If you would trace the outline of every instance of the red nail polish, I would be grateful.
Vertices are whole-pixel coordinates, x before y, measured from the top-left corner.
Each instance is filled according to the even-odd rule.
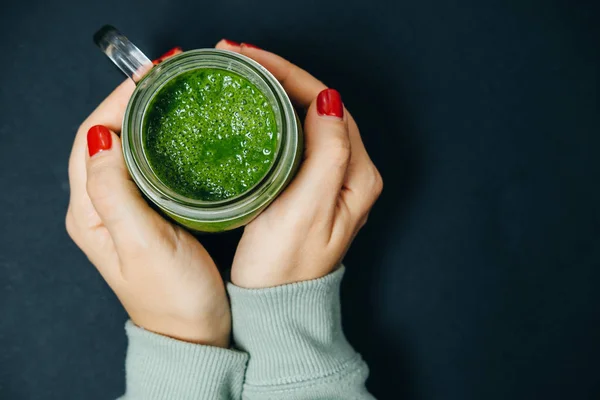
[[[90,128],[87,134],[88,150],[90,157],[102,151],[109,150],[112,145],[112,138],[111,133],[107,127],[101,125],[97,125]]]
[[[334,89],[325,89],[318,94],[317,99],[317,113],[322,116],[331,116],[339,118],[343,118],[343,105],[340,93]]]
[[[227,45],[236,47],[240,47],[240,43],[237,42],[232,40],[227,39],[223,39],[223,40]]]
[[[255,49],[262,50],[261,48],[255,45],[248,43],[241,43],[241,47],[243,47]]]
[[[181,47],[175,47],[165,53],[158,58],[153,61],[153,65],[157,65],[169,58],[175,55],[182,53],[183,51]]]

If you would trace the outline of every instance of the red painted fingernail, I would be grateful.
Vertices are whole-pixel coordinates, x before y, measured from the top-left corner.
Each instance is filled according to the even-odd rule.
[[[227,39],[223,39],[223,40],[227,45],[236,47],[240,47],[240,43],[237,42],[232,40]]]
[[[181,47],[174,47],[153,61],[152,61],[154,65],[157,65],[169,58],[175,55],[182,53],[183,51]]]
[[[87,134],[88,150],[90,157],[91,157],[100,152],[111,149],[112,144],[112,138],[111,133],[107,127],[101,125],[97,125],[90,128]]]
[[[245,47],[255,49],[262,50],[261,48],[255,45],[248,43],[241,43],[241,47]]]
[[[325,89],[318,94],[317,99],[317,113],[321,116],[331,116],[339,118],[343,118],[343,105],[340,93],[334,89]]]

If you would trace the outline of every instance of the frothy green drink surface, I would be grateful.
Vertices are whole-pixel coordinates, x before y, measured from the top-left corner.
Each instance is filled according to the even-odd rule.
[[[144,125],[144,142],[146,154],[151,167],[162,182],[176,192],[190,198],[208,201],[224,200],[246,192],[266,175],[273,163],[277,145],[277,127],[275,115],[265,95],[250,81],[233,72],[220,69],[203,68],[186,72],[170,80],[154,97],[145,116]]]

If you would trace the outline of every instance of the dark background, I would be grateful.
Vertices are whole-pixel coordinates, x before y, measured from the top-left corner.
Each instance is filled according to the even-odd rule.
[[[152,58],[178,44],[185,49],[211,46],[223,37],[253,43],[285,56],[339,90],[359,125],[368,149],[386,181],[384,193],[346,259],[348,271],[342,291],[346,335],[372,368],[368,388],[381,399],[600,399],[600,290],[600,157],[600,9],[598,1],[482,1],[478,0],[326,1],[80,1],[3,3],[0,7],[0,235],[0,399],[109,399],[124,391],[125,315],[109,288],[65,233],[64,220],[68,199],[67,159],[77,126],[123,78],[91,41],[92,33],[106,22],[116,25]],[[203,240],[222,265],[229,263],[239,232]]]

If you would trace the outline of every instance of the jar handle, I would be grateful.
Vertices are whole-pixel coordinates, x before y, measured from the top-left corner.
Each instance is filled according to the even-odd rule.
[[[94,34],[94,41],[99,48],[107,55],[120,70],[137,84],[146,73],[153,67],[153,63],[139,49],[114,27],[110,25],[105,25]]]

